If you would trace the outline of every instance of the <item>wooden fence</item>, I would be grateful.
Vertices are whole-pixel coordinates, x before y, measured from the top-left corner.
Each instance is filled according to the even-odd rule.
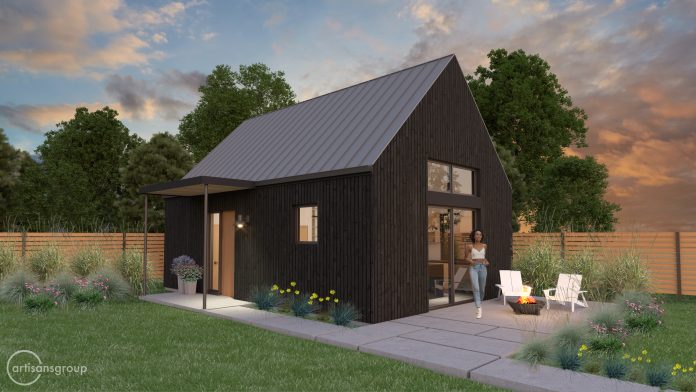
[[[38,249],[51,244],[57,246],[66,260],[70,259],[78,249],[91,246],[95,246],[101,249],[109,260],[114,260],[126,250],[133,249],[143,251],[143,233],[38,233],[6,232],[0,234],[0,243],[14,248],[17,253],[25,258]],[[151,277],[159,279],[163,278],[164,242],[164,233],[148,233],[148,262],[151,267]]]
[[[547,242],[564,257],[589,248],[599,257],[610,257],[623,250],[632,249],[638,252],[646,263],[649,269],[652,288],[657,293],[688,295],[696,295],[696,232],[617,232],[585,233],[566,232],[562,233],[513,233],[513,256],[539,241]]]

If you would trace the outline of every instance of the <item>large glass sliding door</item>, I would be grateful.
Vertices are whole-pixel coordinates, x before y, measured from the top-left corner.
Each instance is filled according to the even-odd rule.
[[[443,207],[428,206],[428,225],[427,229],[428,245],[427,255],[428,291],[429,306],[433,307],[471,300],[472,296],[470,279],[466,262],[466,244],[470,242],[469,235],[474,226],[474,214],[472,210]]]

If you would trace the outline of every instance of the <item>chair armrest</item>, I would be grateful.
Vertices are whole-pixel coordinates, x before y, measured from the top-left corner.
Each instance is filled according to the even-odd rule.
[[[589,291],[585,290],[582,290],[577,293],[586,293]]]
[[[551,289],[547,289],[543,290],[543,291],[545,295],[546,296],[551,295],[549,294],[553,291],[554,293],[556,290],[556,288],[549,288]]]
[[[496,287],[500,289],[503,290],[506,288],[501,284],[495,284],[495,288]]]

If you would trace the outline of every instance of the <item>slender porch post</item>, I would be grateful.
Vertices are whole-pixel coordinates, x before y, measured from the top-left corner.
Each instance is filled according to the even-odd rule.
[[[204,249],[203,272],[203,303],[202,308],[205,309],[207,308],[206,300],[207,302],[208,282],[209,247],[208,232],[209,228],[208,203],[208,184],[204,184],[204,237],[203,242]]]
[[[145,296],[148,292],[148,282],[147,269],[148,265],[147,262],[148,240],[148,196],[149,195],[145,194],[144,203],[144,237],[143,262],[143,293]]]

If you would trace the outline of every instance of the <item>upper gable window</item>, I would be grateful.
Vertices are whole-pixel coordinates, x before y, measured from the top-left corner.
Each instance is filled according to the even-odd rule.
[[[474,195],[474,172],[473,170],[449,164],[432,161],[428,161],[428,191],[452,193],[464,195]]]

